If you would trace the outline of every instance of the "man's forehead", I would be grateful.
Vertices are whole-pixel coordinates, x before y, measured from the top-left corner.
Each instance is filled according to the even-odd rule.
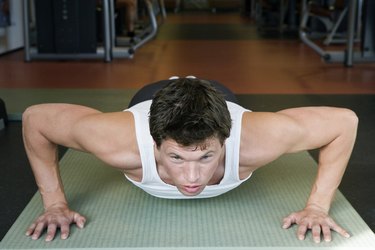
[[[181,149],[185,151],[205,151],[210,149],[215,148],[219,145],[220,145],[220,142],[218,138],[214,137],[215,138],[209,138],[199,143],[194,144],[190,145],[184,145],[180,144],[174,140],[172,139],[167,139],[162,142],[162,146],[171,147],[178,149]]]

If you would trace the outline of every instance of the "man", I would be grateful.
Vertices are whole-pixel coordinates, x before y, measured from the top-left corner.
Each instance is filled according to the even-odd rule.
[[[307,231],[311,229],[314,241],[319,242],[322,234],[325,241],[331,241],[331,229],[348,238],[348,233],[333,221],[328,214],[333,197],[343,175],[355,142],[358,119],[352,111],[346,109],[327,107],[308,107],[283,110],[275,113],[261,112],[251,112],[236,104],[235,96],[221,84],[189,77],[158,82],[145,87],[136,94],[130,104],[129,109],[123,112],[103,113],[87,107],[65,104],[44,104],[31,107],[24,112],[23,121],[25,146],[43,201],[45,211],[29,228],[26,234],[37,240],[43,231],[47,229],[46,241],[54,239],[57,228],[61,228],[61,239],[67,239],[69,232],[70,224],[74,223],[80,228],[84,227],[85,217],[69,209],[58,169],[57,144],[83,151],[90,152],[106,163],[122,171],[130,181],[152,195],[163,198],[181,199],[213,197],[233,189],[251,177],[252,172],[286,153],[292,153],[309,149],[320,148],[318,172],[305,208],[284,218],[282,228],[288,228],[293,224],[298,224],[297,238],[303,240]]]
[[[125,7],[125,25],[127,32],[127,36],[133,38],[135,35],[135,23],[137,19],[137,4],[138,0],[117,0],[116,2],[116,6],[119,7]]]

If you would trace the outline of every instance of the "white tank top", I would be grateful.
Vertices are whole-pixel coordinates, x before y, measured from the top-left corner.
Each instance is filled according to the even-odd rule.
[[[141,182],[135,181],[125,175],[128,180],[151,195],[161,198],[173,199],[206,198],[218,196],[235,188],[245,181],[250,178],[251,174],[244,180],[240,180],[239,175],[239,154],[242,116],[245,111],[250,111],[232,102],[227,102],[228,108],[230,112],[232,121],[232,126],[230,136],[225,142],[225,169],[224,176],[219,184],[211,185],[206,186],[202,192],[196,196],[186,196],[179,192],[175,186],[163,182],[158,174],[155,160],[153,139],[150,133],[148,120],[150,107],[152,100],[149,100],[133,106],[125,111],[130,111],[133,115],[135,120],[136,136],[141,157],[143,176]]]

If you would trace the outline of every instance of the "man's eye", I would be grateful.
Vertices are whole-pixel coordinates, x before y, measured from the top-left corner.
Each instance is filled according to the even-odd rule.
[[[202,158],[202,160],[206,160],[212,157],[210,156],[212,155],[204,155],[206,156],[202,156],[201,160]]]

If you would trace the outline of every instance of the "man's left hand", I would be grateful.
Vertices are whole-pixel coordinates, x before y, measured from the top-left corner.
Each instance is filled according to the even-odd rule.
[[[294,223],[298,225],[297,235],[298,239],[303,240],[305,239],[305,236],[308,230],[311,230],[313,238],[316,243],[319,243],[321,239],[321,234],[323,234],[323,237],[326,242],[330,242],[332,238],[331,237],[331,230],[335,231],[344,237],[349,238],[350,234],[346,230],[341,227],[329,216],[327,212],[317,206],[311,205],[300,211],[291,214],[283,219],[283,223],[282,228],[286,229],[290,228]]]

